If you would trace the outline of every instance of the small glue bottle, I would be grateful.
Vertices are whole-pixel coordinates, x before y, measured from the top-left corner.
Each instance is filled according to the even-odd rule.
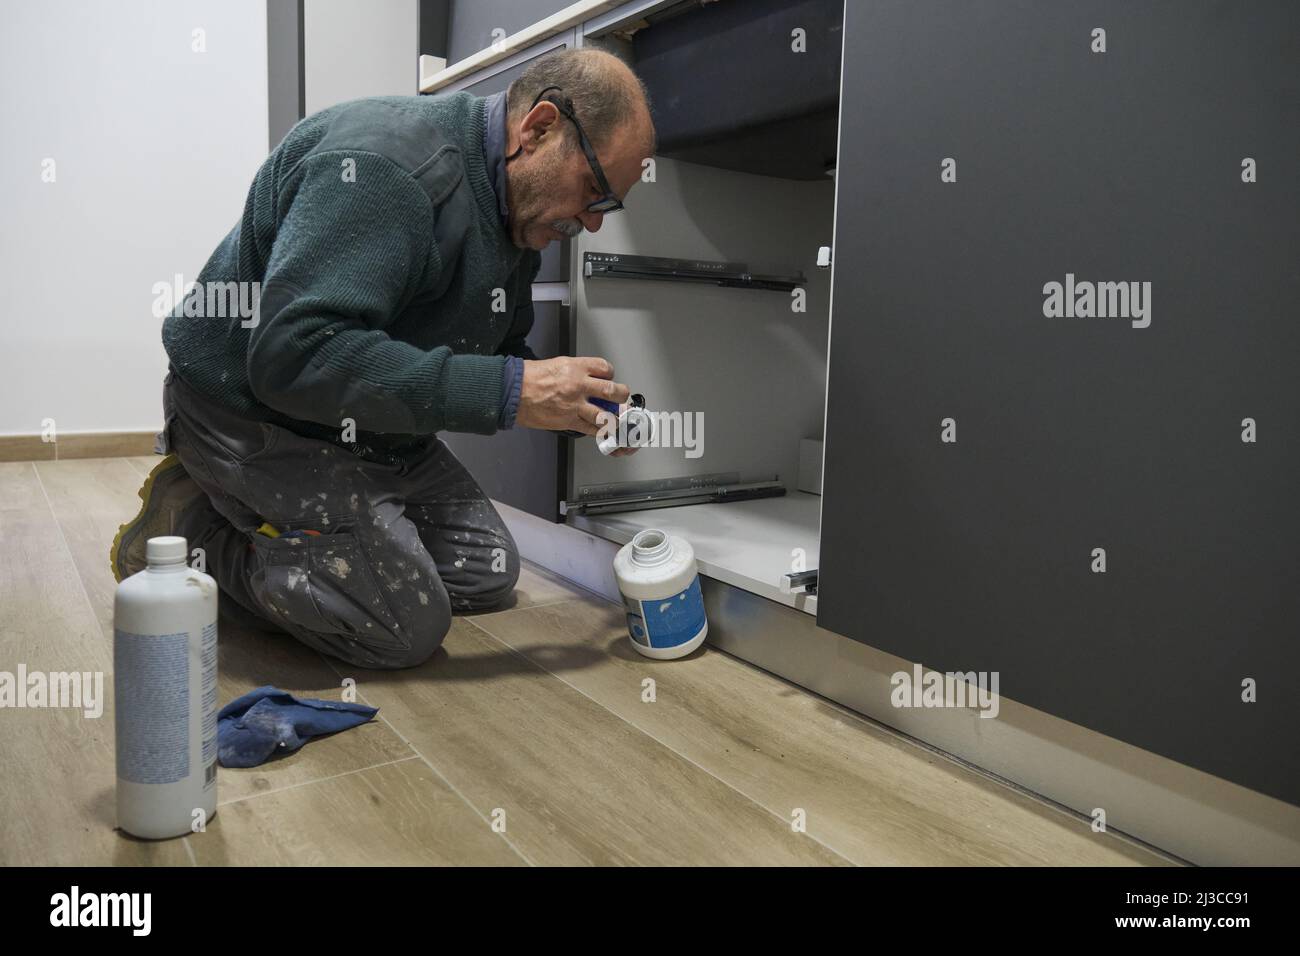
[[[653,444],[655,431],[653,417],[645,408],[645,397],[637,392],[629,396],[628,407],[620,414],[619,404],[592,397],[588,401],[614,416],[615,421],[613,425],[602,426],[602,431],[597,434],[597,446],[601,454],[608,456],[620,447],[643,447]],[[583,437],[583,433],[573,430],[566,430],[562,433],[574,437]]]
[[[652,444],[654,437],[654,419],[645,409],[645,399],[641,394],[633,393],[629,398],[628,406],[620,416],[617,405],[597,399],[591,399],[616,416],[617,420],[616,426],[602,436],[598,436],[597,448],[604,455],[609,455],[620,447],[642,447]]]
[[[217,644],[218,586],[212,577],[187,565],[187,540],[176,535],[150,538],[146,544],[147,568],[119,583],[114,600],[114,714],[117,781],[116,802],[118,827],[132,835],[153,840],[201,831],[217,810]]]

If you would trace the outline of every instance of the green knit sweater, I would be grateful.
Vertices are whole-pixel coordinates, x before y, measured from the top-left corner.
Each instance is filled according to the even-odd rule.
[[[506,399],[505,355],[535,358],[523,341],[533,321],[530,287],[540,265],[540,255],[514,247],[502,223],[483,154],[484,100],[466,92],[442,96],[377,97],[338,104],[298,122],[260,168],[248,194],[242,219],[217,247],[199,276],[197,290],[163,324],[163,342],[176,374],[200,393],[248,418],[273,422],[305,435],[338,441],[352,420],[359,443],[383,450],[409,446],[413,438],[442,430],[492,434]],[[223,304],[221,289],[238,282],[247,302],[257,293],[258,312],[250,318]]]

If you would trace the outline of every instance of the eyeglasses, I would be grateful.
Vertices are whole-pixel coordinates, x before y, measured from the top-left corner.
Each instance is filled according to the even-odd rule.
[[[586,211],[603,214],[624,209],[623,203],[614,194],[603,172],[591,143],[577,118],[570,98],[566,96],[547,95],[550,90],[563,91],[559,86],[551,86],[544,89],[537,95],[529,111],[544,99],[556,106],[561,113],[573,122],[578,134],[579,142],[602,193],[601,197],[587,206]]]

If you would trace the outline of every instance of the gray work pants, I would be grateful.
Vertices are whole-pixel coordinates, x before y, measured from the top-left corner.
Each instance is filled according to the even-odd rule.
[[[361,667],[396,668],[418,665],[437,650],[449,629],[453,612],[491,608],[510,596],[519,575],[519,557],[515,543],[497,511],[470,474],[440,439],[415,457],[383,463],[359,457],[340,445],[304,437],[277,425],[244,419],[205,399],[170,371],[164,385],[164,450],[176,453],[186,470],[208,496],[211,508],[184,521],[191,548],[202,547],[206,568],[226,595],[247,611],[319,651]],[[319,536],[271,538],[256,531],[266,521],[282,532],[299,529],[319,531]]]

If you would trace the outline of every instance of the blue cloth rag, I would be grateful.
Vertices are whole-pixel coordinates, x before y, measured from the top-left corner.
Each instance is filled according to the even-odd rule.
[[[341,731],[371,720],[379,709],[359,704],[317,699],[300,699],[273,686],[262,686],[232,701],[218,713],[218,759],[223,767],[252,767],[260,764],[274,754],[293,752],[315,736]]]

